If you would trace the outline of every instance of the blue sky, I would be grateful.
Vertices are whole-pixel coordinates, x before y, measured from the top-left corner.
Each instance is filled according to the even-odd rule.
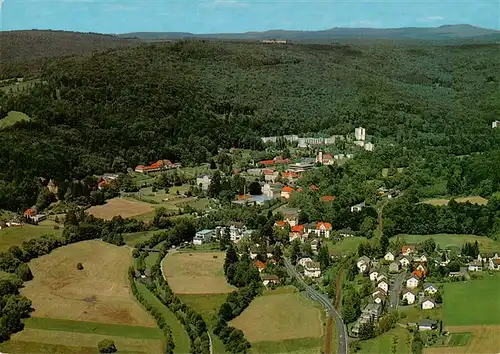
[[[318,30],[336,27],[363,27],[386,28],[414,26],[435,26],[464,23],[500,30],[500,0],[411,0],[401,1],[347,0],[343,1],[327,0],[314,1],[280,0],[175,0],[49,0],[3,0],[1,9],[0,26],[1,30],[30,29],[55,29],[112,33],[118,33],[142,31],[168,31],[202,33],[259,31],[274,29]]]

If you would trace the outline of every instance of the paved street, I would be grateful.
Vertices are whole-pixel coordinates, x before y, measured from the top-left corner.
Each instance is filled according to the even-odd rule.
[[[338,349],[337,353],[342,354],[348,354],[348,344],[347,331],[340,314],[336,311],[334,307],[328,298],[324,295],[316,291],[307,285],[298,273],[293,265],[286,259],[284,259],[285,266],[288,273],[299,281],[304,287],[306,291],[310,298],[318,302],[325,307],[325,308],[329,313],[335,320],[337,331],[338,336],[337,340],[338,344]]]
[[[399,304],[399,295],[401,291],[403,282],[404,282],[406,274],[406,271],[402,271],[401,273],[396,275],[394,279],[394,283],[390,285],[390,301],[389,310],[392,311],[397,309]]]

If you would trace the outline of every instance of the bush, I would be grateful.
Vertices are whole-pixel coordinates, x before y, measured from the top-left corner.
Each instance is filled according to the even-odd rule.
[[[77,267],[76,265],[77,270],[83,270],[84,268],[82,264],[83,263],[77,263]]]
[[[98,343],[98,348],[100,353],[113,353],[117,351],[117,349],[113,341],[108,339],[104,339]]]

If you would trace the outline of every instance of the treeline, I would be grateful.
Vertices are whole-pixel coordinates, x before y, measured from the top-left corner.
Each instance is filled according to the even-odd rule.
[[[174,354],[175,345],[171,329],[167,322],[163,316],[160,311],[150,305],[139,292],[135,283],[134,274],[134,268],[130,266],[128,276],[132,292],[134,296],[143,306],[155,319],[159,328],[163,331],[165,341],[164,354]]]
[[[25,297],[19,294],[19,289],[22,285],[22,281],[15,281],[4,279],[0,280],[0,343],[10,339],[10,335],[20,331],[24,328],[24,324],[22,323],[22,319],[29,317],[31,312],[33,311],[31,301]]]
[[[486,206],[482,205],[467,203],[458,203],[454,200],[443,206],[435,206],[422,203],[418,203],[418,200],[410,195],[408,195],[388,204],[384,211],[384,233],[388,236],[392,236],[400,233],[417,234],[423,234],[421,235],[444,233],[471,234],[493,237],[500,234],[500,198],[492,195]]]

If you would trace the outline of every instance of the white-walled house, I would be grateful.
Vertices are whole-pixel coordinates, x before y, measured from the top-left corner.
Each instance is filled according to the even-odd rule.
[[[411,263],[411,257],[407,256],[401,256],[398,260],[402,267],[408,267]]]
[[[195,236],[193,239],[193,244],[198,245],[200,245],[209,241],[211,238],[213,234],[213,230],[207,229],[206,229],[196,232]]]
[[[406,284],[407,288],[414,289],[412,288],[417,288],[419,284],[419,279],[417,277],[413,276],[406,280]]]
[[[402,298],[406,300],[409,305],[414,304],[416,299],[416,297],[414,293],[410,290],[406,289],[408,290],[404,290],[403,293]]]
[[[377,284],[377,287],[383,290],[387,293],[389,288],[389,283],[388,285],[387,281],[383,280],[381,281]]]
[[[414,256],[413,259],[413,261],[422,263],[426,263],[427,262],[427,258],[424,254],[419,256]]]
[[[306,263],[304,269],[304,275],[311,278],[317,278],[321,276],[320,262],[312,262],[312,261]]]
[[[395,254],[393,252],[389,251],[384,255],[384,260],[393,262],[395,258]]]
[[[368,257],[364,256],[363,256],[358,259],[357,264],[358,271],[361,273],[363,273],[367,271],[370,265],[370,260]]]
[[[427,298],[428,299],[423,299],[425,300],[421,303],[421,307],[423,310],[428,309],[432,309],[436,307],[436,306],[435,302],[431,299]]]
[[[482,261],[478,260],[474,260],[468,264],[468,271],[482,271],[483,269]]]
[[[306,263],[310,262],[314,262],[313,261],[311,258],[307,257],[303,258],[301,258],[298,262],[299,265],[303,267],[305,267]]]
[[[376,281],[379,274],[378,270],[374,269],[372,269],[369,273],[369,277],[371,281]]]
[[[440,290],[437,287],[432,284],[425,284],[423,288],[425,293],[431,294],[432,295],[438,292]]]
[[[196,178],[196,185],[201,187],[202,190],[208,190],[209,187],[212,179],[212,177],[208,175],[203,175]]]

